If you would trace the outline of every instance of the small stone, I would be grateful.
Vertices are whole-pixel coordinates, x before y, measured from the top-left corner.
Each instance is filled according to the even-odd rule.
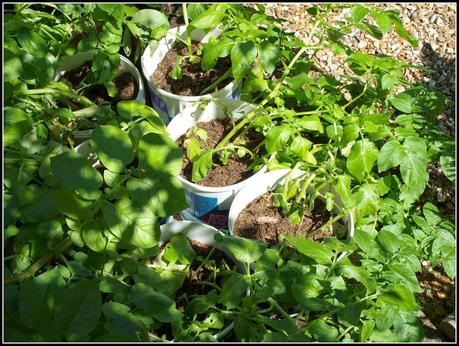
[[[439,299],[445,299],[446,295],[446,294],[442,292],[438,292],[436,293]]]
[[[429,18],[429,21],[430,23],[434,23],[437,19],[438,15],[435,14],[433,15]]]
[[[452,341],[455,341],[456,327],[456,323],[455,316],[454,314],[450,314],[441,322],[439,327],[442,332]]]

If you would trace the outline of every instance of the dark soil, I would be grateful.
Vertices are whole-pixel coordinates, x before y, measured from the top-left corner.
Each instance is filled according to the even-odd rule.
[[[150,78],[153,83],[163,90],[170,92],[176,95],[187,96],[199,96],[201,92],[226,72],[231,66],[231,62],[230,57],[220,58],[214,68],[208,71],[202,71],[201,66],[201,59],[200,55],[192,64],[188,59],[184,59],[181,64],[183,75],[181,79],[177,80],[172,79],[170,74],[175,64],[176,58],[179,55],[184,56],[188,54],[187,46],[183,42],[178,42],[170,49],[158,66]],[[214,89],[205,93],[212,93],[226,86],[230,82],[226,79],[218,84]],[[197,41],[192,44],[194,53],[203,45]]]
[[[98,105],[116,104],[119,101],[131,100],[135,99],[138,92],[139,87],[134,77],[127,71],[120,69],[117,76],[113,80],[118,90],[118,94],[113,98],[109,96],[104,85],[95,85],[84,90],[83,95],[94,102]],[[88,62],[75,69],[68,71],[61,77],[59,81],[70,84],[75,90],[81,87],[80,84],[91,69],[91,63]]]
[[[325,208],[325,204],[320,200],[315,200],[315,208],[312,213],[306,211],[301,223],[297,225],[291,224],[288,218],[284,217],[281,209],[273,206],[272,201],[272,191],[268,192],[260,196],[250,203],[241,213],[238,217],[235,223],[233,232],[235,235],[263,241],[269,244],[277,244],[279,234],[295,236],[302,236],[315,241],[319,241],[322,239],[333,235],[333,230],[329,229],[325,231],[313,232],[325,224],[330,218],[330,214]]]
[[[191,240],[189,240],[190,245],[192,246],[198,257],[201,257],[201,260],[196,258],[191,265],[183,284],[177,291],[175,295],[178,298],[183,297],[184,299],[179,299],[178,300],[177,308],[183,310],[188,302],[185,301],[186,298],[196,295],[205,295],[211,291],[213,287],[200,283],[204,281],[209,281],[214,282],[213,278],[214,276],[214,270],[210,264],[204,264],[199,268],[202,262],[208,255],[212,247],[206,244]],[[208,261],[215,263],[215,267],[220,268],[224,267],[224,262],[231,263],[221,250],[215,250],[214,251]]]
[[[248,154],[242,158],[234,156],[230,158],[227,165],[221,164],[218,158],[214,158],[214,164],[213,168],[209,170],[207,177],[198,182],[199,185],[205,186],[220,187],[235,184],[249,178],[253,173],[249,168],[251,160]],[[207,144],[201,141],[201,145],[207,148],[215,147],[224,136],[231,131],[234,126],[232,120],[227,118],[223,120],[214,120],[207,122],[199,122],[196,126],[205,130],[208,135]],[[183,166],[181,175],[188,180],[192,182],[192,164],[188,159],[186,155],[186,149],[182,147],[186,138],[183,134],[175,141],[179,146],[183,148]],[[262,140],[256,132],[248,134],[245,138],[247,144],[246,146],[251,149]]]

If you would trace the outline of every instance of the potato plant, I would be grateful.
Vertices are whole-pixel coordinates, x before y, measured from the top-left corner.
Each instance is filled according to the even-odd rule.
[[[135,101],[118,102],[113,109],[99,107],[76,91],[53,79],[62,57],[92,48],[107,56],[123,51],[134,59],[150,40],[162,38],[170,25],[157,7],[111,4],[18,4],[5,16],[4,73],[4,292],[5,340],[25,342],[212,342],[221,341],[262,342],[420,342],[425,335],[417,317],[421,307],[415,296],[422,290],[416,277],[424,260],[442,268],[450,278],[455,278],[455,227],[432,202],[422,199],[429,177],[425,168],[438,160],[447,178],[455,183],[454,139],[445,136],[434,120],[448,101],[443,95],[420,84],[414,86],[402,78],[406,69],[414,67],[391,57],[368,55],[345,46],[342,38],[354,28],[378,39],[392,30],[415,46],[418,42],[406,31],[396,10],[379,11],[362,4],[315,5],[309,9],[314,28],[304,43],[284,31],[273,19],[266,16],[262,5],[253,10],[238,4],[187,5],[190,25],[207,30],[218,25],[224,30],[219,42],[211,40],[203,49],[203,69],[210,68],[222,57],[230,56],[233,65],[228,75],[243,84],[243,97],[256,106],[214,149],[204,150],[198,146],[205,133],[189,133],[189,143],[193,143],[193,180],[199,181],[218,159],[224,163],[233,153],[254,156],[255,168],[267,162],[270,169],[293,168],[307,172],[304,180],[291,179],[276,196],[286,215],[295,223],[303,208],[312,208],[316,198],[325,198],[330,209],[340,198],[338,218],[352,211],[356,216],[355,236],[347,242],[328,237],[320,243],[298,237],[282,237],[276,245],[225,235],[216,235],[207,255],[199,255],[183,235],[177,235],[160,247],[160,223],[167,217],[188,207],[178,176],[182,167],[182,153],[167,133],[155,110]],[[313,63],[314,54],[325,47],[344,57],[350,74],[329,76]],[[74,128],[94,128],[88,141],[90,155],[76,152],[69,135]],[[261,153],[247,150],[240,138],[251,129],[262,134]],[[350,7],[350,16],[344,22],[325,24],[331,9]],[[101,60],[106,72],[112,69]]]

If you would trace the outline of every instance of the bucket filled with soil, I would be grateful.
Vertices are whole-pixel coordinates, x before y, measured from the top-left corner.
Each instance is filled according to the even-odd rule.
[[[120,54],[120,68],[117,75],[113,80],[118,90],[116,97],[110,97],[103,85],[95,85],[85,90],[84,95],[98,105],[110,104],[119,101],[133,100],[145,102],[145,91],[141,74],[131,61],[127,58]],[[91,61],[95,55],[95,51],[87,51],[63,58],[62,63],[58,68],[55,80],[68,83],[75,89],[81,88],[80,84],[91,69]]]
[[[120,54],[120,67],[117,75],[113,80],[118,91],[115,97],[110,97],[104,85],[94,85],[83,90],[83,95],[99,106],[109,105],[113,108],[118,101],[134,100],[145,103],[145,90],[141,74],[131,61],[127,58]],[[72,55],[74,56],[62,58],[62,63],[59,67],[56,74],[55,80],[69,84],[75,90],[81,88],[81,83],[91,70],[91,62],[96,52],[92,50]],[[73,135],[75,139],[84,140],[88,138],[92,130],[73,131]]]
[[[277,244],[279,235],[301,237],[320,242],[324,238],[334,236],[343,240],[354,236],[354,217],[352,213],[331,224],[327,225],[335,213],[335,209],[330,212],[326,209],[326,202],[320,198],[315,199],[313,210],[306,210],[302,216],[300,224],[292,224],[288,217],[282,214],[282,209],[274,205],[273,194],[276,187],[284,183],[285,178],[290,171],[289,169],[282,169],[261,174],[254,178],[250,185],[246,185],[237,195],[234,199],[230,209],[228,225],[230,234],[263,241],[269,244]],[[292,174],[291,180],[304,176],[305,172],[298,171]],[[335,203],[340,204],[337,197]]]
[[[239,99],[239,86],[229,79],[224,79],[211,91],[201,95],[204,90],[227,72],[231,65],[229,57],[221,60],[212,70],[206,71],[201,70],[201,59],[200,55],[193,63],[186,59],[180,65],[183,74],[180,79],[172,79],[171,72],[176,62],[176,57],[186,55],[187,48],[185,44],[177,40],[177,36],[184,41],[186,36],[186,26],[181,26],[169,30],[165,37],[152,46],[147,46],[141,59],[142,72],[147,80],[152,104],[166,124],[177,114],[193,103],[204,98],[220,98]],[[207,43],[211,37],[218,37],[221,31],[216,29],[206,34],[203,30],[195,29],[190,34],[194,52],[201,48],[199,43]]]
[[[212,167],[205,178],[194,184],[192,177],[192,164],[188,158],[187,151],[184,144],[189,133],[197,129],[206,133],[207,139],[201,143],[206,149],[215,147],[234,126],[239,120],[255,107],[243,101],[236,100],[220,99],[208,102],[203,108],[199,103],[189,107],[180,113],[169,123],[167,130],[170,135],[183,150],[183,167],[179,177],[185,189],[186,199],[190,207],[180,213],[182,218],[195,221],[199,219],[202,221],[210,219],[209,213],[215,214],[219,223],[214,226],[225,229],[227,225],[227,213],[236,194],[245,184],[250,184],[253,178],[265,171],[265,165],[255,173],[252,169],[252,159],[247,155],[241,158],[236,155],[232,155],[225,166],[218,159],[214,158]],[[247,145],[254,147],[262,141],[262,137],[257,137],[257,133],[248,133]]]

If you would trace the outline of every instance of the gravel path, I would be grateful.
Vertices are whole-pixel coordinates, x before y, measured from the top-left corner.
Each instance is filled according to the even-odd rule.
[[[455,73],[456,45],[456,14],[457,8],[455,3],[432,3],[404,4],[391,3],[374,5],[382,9],[395,8],[400,10],[400,16],[406,29],[419,40],[418,48],[413,47],[393,32],[385,35],[382,40],[375,39],[359,30],[355,31],[345,43],[354,48],[370,54],[386,54],[410,63],[424,66],[434,71],[430,72],[413,69],[407,72],[406,78],[413,82],[427,82],[432,87],[442,92],[452,101],[447,108],[444,115],[439,116],[440,126],[451,136],[455,136],[455,119],[454,115],[455,103]],[[304,40],[312,26],[310,16],[305,10],[313,4],[281,4],[271,3],[266,5],[266,12],[275,17],[287,19],[288,23],[283,24],[285,28],[295,32],[298,37]],[[325,49],[316,56],[316,63],[327,72],[334,71],[340,73],[344,72],[343,64],[344,58],[335,57],[331,51]],[[341,20],[349,16],[350,8],[341,10],[335,10],[329,21]]]

